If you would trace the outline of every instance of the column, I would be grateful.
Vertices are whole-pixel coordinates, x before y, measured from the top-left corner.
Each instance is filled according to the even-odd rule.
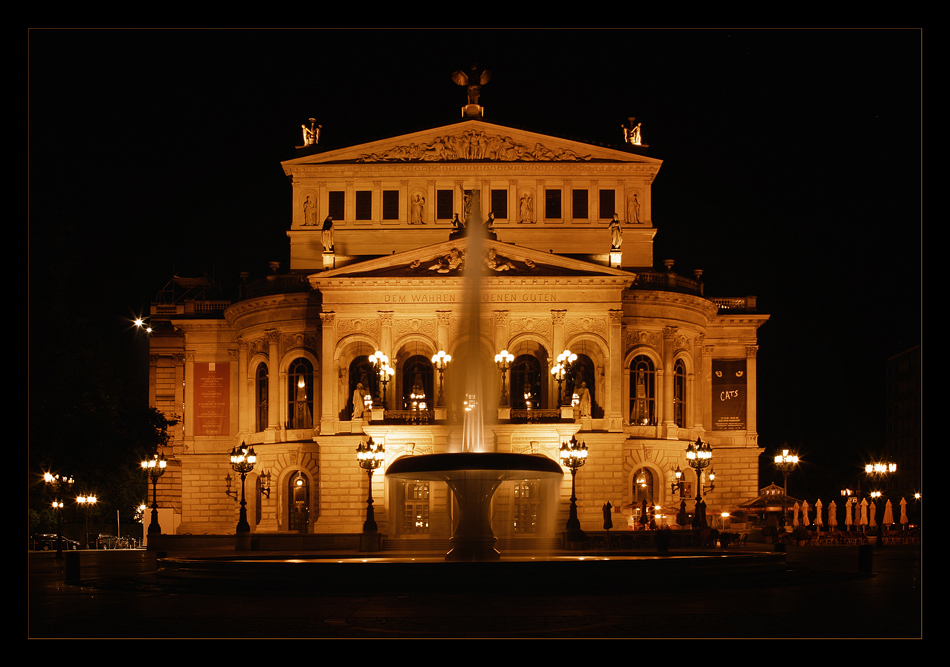
[[[335,351],[337,340],[335,324],[335,312],[329,311],[320,314],[322,326],[321,383],[321,404],[320,433],[324,435],[336,433],[339,414],[337,382],[338,372],[336,366]]]
[[[658,383],[657,389],[660,394],[658,404],[661,409],[657,422],[662,425],[662,432],[667,439],[677,439],[677,429],[674,418],[673,403],[674,382],[673,363],[675,335],[677,330],[676,326],[668,326],[663,328],[662,355],[662,375],[663,379],[662,386],[659,381],[661,369],[657,369]]]
[[[380,341],[379,339],[380,350],[389,357],[391,365],[395,364],[395,355],[396,351],[393,348],[393,311],[378,311],[380,319]],[[387,387],[386,403],[400,405],[402,403],[394,403],[394,395],[397,391],[397,385],[401,386],[400,378],[402,373],[401,369],[397,369],[397,373]],[[389,409],[389,405],[382,405],[383,409]],[[382,391],[380,391],[380,399],[382,399]]]
[[[264,437],[264,442],[275,442],[280,424],[280,416],[283,411],[280,398],[279,349],[279,331],[274,329],[264,331],[268,346],[268,425]]]

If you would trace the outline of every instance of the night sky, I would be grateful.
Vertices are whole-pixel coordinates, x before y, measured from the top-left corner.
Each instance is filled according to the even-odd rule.
[[[760,330],[758,431],[767,454],[787,442],[805,458],[797,483],[815,494],[883,448],[885,359],[921,341],[921,32],[917,30],[731,31],[713,30],[129,31],[29,31],[28,114],[31,395],[37,390],[41,329],[49,326],[53,303],[64,329],[79,319],[133,366],[147,363],[127,326],[173,275],[212,274],[227,290],[242,271],[261,272],[271,260],[289,263],[290,186],[278,163],[294,157],[302,123],[313,115],[322,126],[321,147],[334,148],[456,122],[466,95],[449,75],[476,62],[493,73],[480,98],[489,122],[597,143],[622,145],[621,123],[636,115],[651,157],[665,161],[653,186],[656,267],[669,257],[684,276],[701,267],[708,297],[757,295],[759,309],[772,317]]]

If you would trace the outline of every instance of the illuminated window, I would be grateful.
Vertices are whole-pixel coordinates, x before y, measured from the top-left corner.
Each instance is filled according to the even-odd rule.
[[[304,429],[313,427],[313,367],[309,360],[301,357],[292,362],[288,370],[288,395],[289,399],[288,422],[288,428]]]
[[[402,388],[404,404],[404,409],[410,410],[415,409],[427,409],[434,404],[433,387],[433,367],[430,359],[419,354],[406,360],[402,365]],[[420,394],[420,389],[425,398],[422,406],[413,404],[412,396]]]
[[[531,355],[520,355],[515,359],[510,368],[510,399],[512,408],[523,410],[527,408],[525,393],[529,393],[533,408],[538,408],[542,399],[540,395],[541,385],[541,366],[539,361]]]
[[[674,404],[674,419],[677,426],[681,428],[686,427],[686,371],[685,364],[681,358],[675,362],[674,369],[674,382],[673,386],[674,390],[673,400]]]
[[[266,430],[268,423],[268,370],[265,363],[260,363],[257,368],[255,380],[256,431],[260,432]]]
[[[514,533],[538,533],[539,496],[538,483],[530,481],[515,481],[514,486],[514,518]]]
[[[403,534],[427,534],[429,530],[429,482],[417,481],[409,481],[404,483],[404,493]]]
[[[640,355],[633,359],[630,369],[630,425],[656,425],[655,384],[655,372],[652,360],[648,356]]]

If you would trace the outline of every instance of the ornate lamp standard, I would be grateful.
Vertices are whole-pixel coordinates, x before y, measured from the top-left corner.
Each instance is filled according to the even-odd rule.
[[[501,372],[501,390],[500,407],[508,407],[510,403],[509,395],[506,388],[505,378],[510,365],[515,357],[506,350],[502,350],[501,352],[495,355],[495,361],[496,365]]]
[[[572,353],[570,350],[566,350],[557,356],[557,362],[551,371],[558,383],[558,406],[560,407],[565,404],[562,401],[562,383],[570,377],[572,365],[577,359],[577,355]]]
[[[53,475],[48,472],[44,474],[44,480],[48,489],[51,489],[53,494],[52,507],[57,512],[57,544],[56,559],[63,559],[62,546],[62,512],[64,505],[56,496],[61,490],[67,492],[74,482],[73,477],[62,477],[59,475]]]
[[[586,443],[577,441],[573,435],[570,441],[562,443],[559,454],[561,464],[571,470],[572,478],[572,489],[569,516],[566,526],[568,540],[572,542],[581,541],[585,535],[581,529],[577,515],[576,494],[575,478],[577,469],[583,466],[586,462],[588,451]]]
[[[886,462],[880,462],[872,464],[865,465],[865,473],[870,477],[876,477],[882,480],[886,491],[886,476],[896,473],[897,466],[896,463]],[[872,505],[874,503],[875,493],[880,497],[880,492],[870,493]],[[883,528],[883,523],[879,525]]]
[[[385,411],[386,408],[386,387],[391,378],[395,375],[395,370],[389,364],[389,357],[377,349],[374,355],[370,356],[369,361],[373,364],[377,374],[379,382],[382,386],[382,406]]]
[[[706,523],[704,505],[702,501],[702,494],[704,490],[702,483],[702,471],[711,464],[712,450],[708,443],[704,442],[698,437],[696,442],[689,445],[686,451],[687,460],[690,466],[696,471],[697,479],[697,490],[695,512],[693,523],[693,528],[702,528],[706,527]]]
[[[431,360],[435,369],[439,372],[439,392],[437,398],[436,407],[439,408],[444,407],[444,392],[443,375],[448,364],[451,360],[451,356],[441,350],[433,356]]]
[[[76,500],[78,504],[83,507],[85,516],[84,540],[85,548],[89,548],[88,531],[88,516],[90,508],[96,504],[97,500],[96,496],[90,495],[78,496]]]
[[[151,481],[152,485],[153,497],[151,519],[147,533],[148,537],[161,535],[161,529],[158,518],[157,491],[157,480],[165,473],[167,462],[162,452],[154,455],[152,459],[146,459],[141,462],[141,467]]]
[[[377,551],[380,547],[374,515],[372,489],[372,479],[374,471],[382,465],[385,459],[384,445],[375,443],[370,436],[366,442],[361,442],[357,449],[357,456],[360,467],[368,472],[368,493],[366,517],[363,527],[363,533],[361,537],[361,550],[368,551]]]
[[[782,452],[774,457],[774,465],[783,475],[783,481],[784,489],[783,502],[782,525],[784,527],[787,521],[787,481],[789,473],[798,465],[798,456],[791,453],[789,449],[783,449]]]
[[[247,549],[250,545],[250,526],[247,519],[246,500],[246,475],[254,470],[256,462],[256,454],[253,447],[248,448],[243,441],[240,446],[233,448],[230,457],[230,464],[233,470],[240,475],[242,484],[239,519],[236,529],[238,549]]]
[[[677,464],[676,468],[673,472],[675,481],[671,483],[671,494],[679,493],[682,497],[683,492],[684,482],[683,478],[683,474],[681,470]]]

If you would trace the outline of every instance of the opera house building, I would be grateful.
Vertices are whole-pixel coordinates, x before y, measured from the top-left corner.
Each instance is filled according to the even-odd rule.
[[[175,421],[164,455],[169,464],[156,489],[163,534],[233,535],[239,516],[243,481],[231,466],[230,453],[244,442],[258,457],[243,486],[251,535],[304,534],[331,539],[363,532],[370,490],[379,534],[390,540],[446,540],[459,513],[446,482],[387,477],[386,469],[399,459],[461,450],[467,403],[478,401],[484,418],[482,451],[529,454],[559,461],[559,449],[572,439],[587,446],[586,464],[576,471],[576,508],[582,530],[601,531],[609,514],[615,531],[635,528],[646,505],[662,524],[674,521],[666,514],[700,491],[710,516],[759,494],[756,421],[757,330],[769,317],[756,311],[754,297],[707,296],[699,271],[682,276],[672,262],[654,257],[653,184],[663,166],[639,140],[639,126],[619,132],[616,147],[585,143],[486,122],[479,106],[469,103],[457,123],[353,146],[325,150],[312,124],[294,158],[283,162],[293,214],[285,223],[291,261],[256,279],[245,278],[236,294],[225,300],[197,282],[177,278],[151,307],[150,403]],[[572,472],[567,467],[556,481],[506,478],[491,498],[491,529],[501,539],[537,538],[564,530],[572,492]],[[712,447],[712,465],[698,476],[686,459],[687,447],[699,439]],[[372,439],[384,456],[373,476],[359,466],[357,448]]]

